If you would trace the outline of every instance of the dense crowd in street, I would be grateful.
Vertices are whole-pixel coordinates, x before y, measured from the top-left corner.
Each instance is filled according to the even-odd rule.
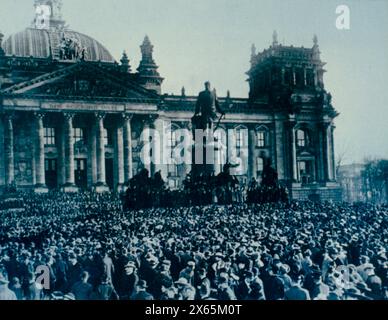
[[[297,300],[362,300],[387,299],[387,276],[388,206],[338,204],[330,203],[296,202],[197,206],[174,208],[152,208],[140,210],[123,210],[122,202],[118,196],[111,194],[80,193],[76,194],[51,193],[47,195],[19,194],[23,210],[0,210],[0,300],[37,300],[41,299],[88,300]],[[49,270],[48,284],[41,280],[42,270]]]

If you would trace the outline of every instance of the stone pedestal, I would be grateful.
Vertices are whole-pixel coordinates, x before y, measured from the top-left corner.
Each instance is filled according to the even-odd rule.
[[[192,172],[194,176],[211,175],[215,173],[215,163],[216,159],[215,154],[215,149],[216,145],[214,140],[213,129],[211,128],[204,131],[200,128],[196,128],[194,120],[193,122],[193,131],[194,143],[192,151]],[[202,134],[199,132],[202,131]]]
[[[61,187],[61,191],[67,193],[75,193],[79,192],[79,188],[75,185],[69,184],[70,185],[65,185]]]
[[[36,185],[34,188],[34,193],[39,194],[45,194],[49,192],[48,188],[45,186],[40,186]]]
[[[108,185],[100,183],[98,183],[93,187],[93,191],[97,193],[105,193],[110,192],[110,189]]]

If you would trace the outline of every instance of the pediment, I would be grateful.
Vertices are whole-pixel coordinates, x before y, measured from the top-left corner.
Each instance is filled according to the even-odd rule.
[[[147,99],[156,99],[158,96],[154,93],[143,88],[135,82],[116,75],[111,71],[86,62],[82,62],[38,77],[12,86],[3,90],[2,94],[20,94],[34,96],[56,96],[74,98],[74,97],[89,98],[124,98]]]

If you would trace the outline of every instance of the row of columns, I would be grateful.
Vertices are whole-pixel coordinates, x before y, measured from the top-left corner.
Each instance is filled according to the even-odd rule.
[[[336,179],[335,174],[334,149],[333,140],[333,134],[334,128],[331,123],[323,123],[318,126],[318,130],[316,135],[317,139],[316,148],[319,148],[319,152],[316,161],[318,168],[318,180],[323,181],[333,181]],[[298,129],[297,127],[297,123],[293,121],[288,123],[290,142],[290,157],[291,177],[293,182],[298,182],[297,147],[296,134]]]
[[[13,118],[13,114],[6,114],[4,118],[4,150],[5,162],[6,184],[9,185],[13,184],[15,179],[14,168],[14,139]]]
[[[132,178],[132,134],[131,125],[132,115],[125,113],[121,123],[117,126],[114,137],[114,147],[115,151],[114,164],[116,171],[116,180],[120,186]],[[106,189],[105,158],[104,120],[105,114],[95,113],[96,121],[93,129],[91,129],[89,159],[92,163],[92,181],[98,187]],[[61,151],[64,170],[64,179],[63,183],[65,188],[75,188],[73,119],[75,114],[69,113],[63,113],[64,121],[62,129],[63,138]],[[320,129],[319,140],[321,159],[318,164],[323,170],[320,175],[321,180],[335,181],[335,171],[333,137],[334,126],[330,123],[324,123]],[[36,188],[45,188],[45,156],[44,133],[44,113],[35,113],[34,135],[36,140],[34,160]],[[13,114],[6,114],[4,118],[4,154],[6,178],[6,184],[11,185],[15,181],[14,158],[14,137]],[[293,182],[298,180],[296,142],[296,123],[289,122],[291,151],[290,162]],[[255,130],[249,128],[248,147],[248,176],[255,176],[257,154],[256,156]]]
[[[287,68],[283,67],[281,69],[281,84],[284,85],[286,84],[285,73],[286,75],[286,69]],[[307,84],[307,68],[302,68],[303,72],[303,79],[302,81],[304,86],[308,85]],[[293,85],[296,85],[296,68],[292,67],[294,68],[291,68],[292,74],[291,73]],[[317,86],[318,84],[318,74],[315,69],[309,69],[313,71],[314,77],[314,85]]]
[[[114,148],[115,152],[114,160],[117,171],[116,180],[121,187],[124,183],[132,178],[132,136],[131,123],[132,115],[126,113],[116,129],[114,138],[115,142]],[[98,189],[102,191],[107,190],[105,164],[105,149],[104,124],[105,114],[99,113],[95,114],[96,121],[91,130],[91,147],[87,157],[92,163],[92,172],[95,171],[95,175],[92,179]],[[76,191],[75,178],[74,144],[73,125],[74,113],[63,113],[64,120],[61,132],[61,147],[59,148],[61,156],[61,163],[64,170],[59,173],[64,174],[63,187],[65,191]],[[33,137],[34,135],[33,158],[34,169],[35,175],[34,180],[36,184],[34,188],[38,191],[43,191],[46,189],[45,172],[45,164],[44,113],[34,113]],[[4,142],[5,182],[8,185],[12,185],[15,181],[14,154],[14,139],[13,114],[9,113],[4,115]]]
[[[125,182],[132,178],[132,139],[131,120],[133,116],[129,114],[124,114],[122,121],[115,129],[114,138],[114,166],[116,169],[116,180],[119,187],[123,186]],[[107,191],[108,187],[106,181],[105,154],[105,132],[104,121],[106,114],[102,113],[95,113],[95,124],[91,127],[89,158],[91,165],[92,181],[95,185],[97,191]],[[64,126],[65,139],[64,143],[65,147],[64,155],[65,161],[65,178],[66,176],[65,186],[70,187],[75,187],[74,166],[74,148],[73,125],[73,120],[74,114],[65,114],[65,128]]]

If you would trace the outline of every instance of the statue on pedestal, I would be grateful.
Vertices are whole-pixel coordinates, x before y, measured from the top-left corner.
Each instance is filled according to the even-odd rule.
[[[214,137],[214,131],[218,129],[218,125],[214,127],[214,122],[219,119],[218,124],[220,122],[225,113],[220,107],[215,91],[216,90],[211,90],[210,82],[206,82],[204,91],[200,92],[197,100],[195,113],[192,119],[193,135],[195,142],[193,150],[193,170],[194,176],[206,175],[210,175],[214,174],[215,155],[214,148],[215,150]],[[201,139],[196,136],[197,130],[202,130],[203,135],[201,137],[202,141],[197,141]],[[202,162],[198,163],[196,155],[202,155]],[[221,113],[222,116],[218,118],[217,113]]]
[[[193,123],[197,129],[208,129],[212,128],[213,124],[217,118],[217,112],[224,116],[225,112],[221,109],[214,89],[212,92],[210,82],[207,81],[205,84],[205,90],[199,93],[197,100],[195,114],[193,118]]]

